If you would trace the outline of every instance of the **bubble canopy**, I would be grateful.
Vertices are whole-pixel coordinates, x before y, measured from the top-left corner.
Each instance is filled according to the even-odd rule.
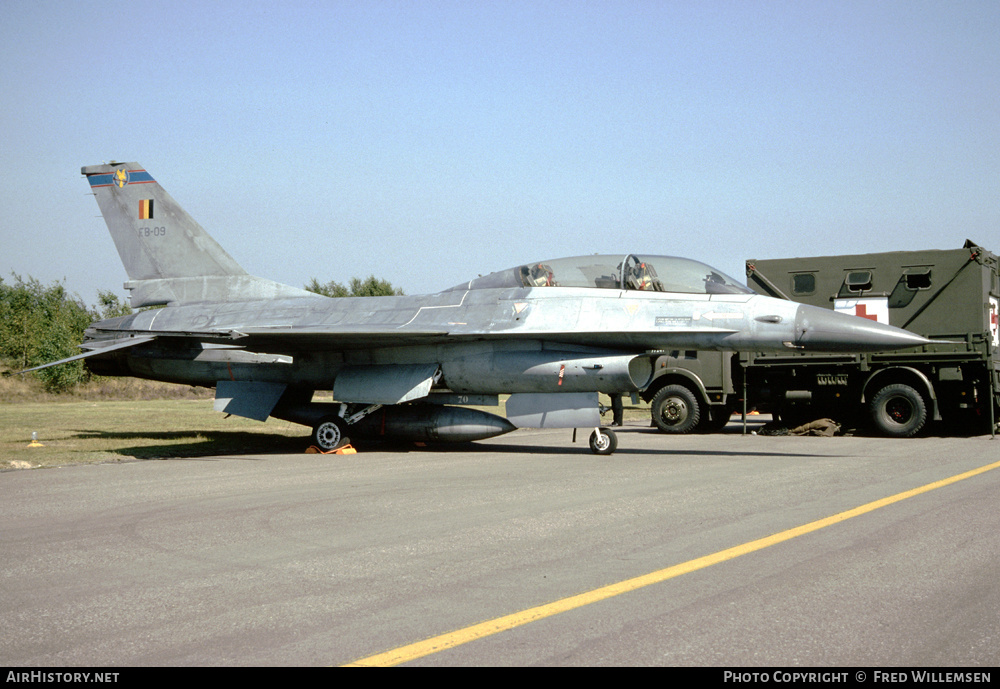
[[[690,259],[667,256],[629,254],[625,255],[591,255],[556,259],[526,264],[480,277],[446,291],[519,287],[573,287],[702,294],[753,294],[743,284],[706,264]]]

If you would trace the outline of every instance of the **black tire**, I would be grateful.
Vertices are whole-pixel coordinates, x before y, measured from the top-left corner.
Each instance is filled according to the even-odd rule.
[[[921,394],[913,388],[904,384],[891,384],[880,389],[871,399],[869,406],[871,419],[877,431],[886,436],[903,438],[915,436],[923,427],[927,418],[927,406]]]
[[[322,451],[327,452],[338,449],[351,442],[346,435],[346,424],[342,418],[335,416],[327,416],[320,420],[313,429],[312,436],[313,443]]]
[[[612,454],[617,449],[617,437],[613,430],[605,428],[601,428],[595,430],[590,437],[590,448],[595,454],[606,455]]]
[[[717,407],[711,407],[706,416],[701,421],[697,431],[704,433],[711,433],[720,431],[727,425],[731,418],[732,414],[732,410],[728,407]]]
[[[664,386],[653,398],[651,407],[652,419],[661,432],[675,434],[682,434],[691,432],[697,427],[702,416],[701,406],[694,393],[687,387],[677,384]]]

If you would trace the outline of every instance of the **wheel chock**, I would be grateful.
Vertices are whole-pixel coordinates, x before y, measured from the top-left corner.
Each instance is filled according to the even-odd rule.
[[[334,450],[324,451],[314,445],[312,445],[306,449],[305,453],[310,454],[323,454],[327,455],[334,454],[342,455],[351,454],[357,454],[357,450],[352,445],[348,444]]]

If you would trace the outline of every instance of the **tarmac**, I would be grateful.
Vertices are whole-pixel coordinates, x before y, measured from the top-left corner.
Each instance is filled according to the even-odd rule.
[[[216,666],[386,664],[462,666],[996,666],[1000,660],[1000,590],[995,583],[1000,557],[1000,441],[987,436],[960,438],[771,437],[743,435],[735,421],[720,435],[667,436],[637,425],[621,429],[616,454],[594,456],[581,429],[575,445],[569,430],[523,430],[488,441],[452,446],[361,449],[357,455],[273,454],[157,460],[1,473],[0,662],[9,667]]]

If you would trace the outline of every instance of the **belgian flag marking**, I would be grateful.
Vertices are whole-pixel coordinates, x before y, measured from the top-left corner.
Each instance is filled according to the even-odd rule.
[[[139,201],[139,219],[154,219],[154,199],[145,199]]]

